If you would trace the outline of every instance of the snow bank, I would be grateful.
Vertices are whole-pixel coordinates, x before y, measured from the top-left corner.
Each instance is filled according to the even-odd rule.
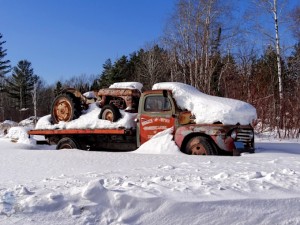
[[[178,154],[178,155],[182,154],[179,149],[178,147],[172,139],[173,139],[173,130],[174,129],[170,128],[158,133],[154,136],[148,141],[141,145],[138,149],[134,151],[134,153],[151,154]]]
[[[0,136],[2,136],[6,134],[7,134],[7,133],[11,127],[16,126],[18,126],[18,123],[15,122],[10,120],[6,120],[1,123],[0,124]]]
[[[10,120],[6,120],[1,123],[1,124],[5,124],[13,126],[17,126],[19,124],[15,122]]]
[[[30,127],[11,127],[8,132],[6,136],[4,137],[11,139],[11,140],[19,143],[28,144],[32,144],[34,143],[33,140],[30,140],[28,135],[28,131],[33,128],[29,126]]]
[[[21,121],[20,121],[18,125],[21,126],[31,126],[31,130],[32,129],[34,128],[35,116],[30,116],[30,117],[25,119]],[[37,120],[40,118],[38,117],[35,119]]]
[[[257,143],[257,153],[245,155],[241,157],[212,156],[170,155],[154,155],[117,152],[81,151],[75,150],[45,151],[39,147],[34,151],[29,151],[30,147],[10,142],[4,138],[0,138],[0,224],[11,225],[33,225],[40,224],[47,225],[58,224],[62,225],[79,224],[110,224],[114,225],[143,224],[151,225],[164,224],[187,224],[191,225],[204,224],[300,224],[300,191],[299,187],[300,177],[300,160],[299,142],[293,143]],[[172,131],[168,130],[157,135],[153,140],[163,137],[168,137]],[[152,141],[152,150],[158,152],[163,145]],[[168,146],[171,140],[167,138]]]
[[[140,93],[143,87],[143,84],[142,84],[138,82],[118,82],[116,83],[115,83],[109,86],[111,87],[108,88],[121,88],[136,89],[140,90]]]
[[[19,145],[5,142],[0,140],[4,148],[0,148],[0,172],[1,185],[0,192],[0,224],[10,225],[15,224],[29,225],[34,224],[154,224],[269,224],[299,224],[300,220],[299,212],[300,208],[299,199],[299,152],[295,154],[285,153],[292,146],[288,144],[281,146],[281,155],[273,151],[273,147],[267,148],[260,154],[253,154],[242,157],[203,157],[182,155],[178,156],[149,155],[105,152],[91,152],[71,150],[61,151],[29,151],[18,149]],[[152,145],[153,149],[161,147]]]
[[[195,88],[189,85],[181,83],[173,82],[164,82],[162,83],[158,83],[153,86],[153,90],[161,89],[165,89],[172,90],[173,96],[175,98],[177,103],[180,108],[189,110],[196,118],[196,123],[200,124],[203,123],[207,123],[209,124],[220,121],[224,124],[235,124],[239,123],[245,125],[252,123],[257,117],[256,113],[256,109],[251,105],[242,101],[232,99],[213,96],[207,95],[201,92]]]
[[[78,119],[73,120],[69,122],[65,122],[61,121],[57,124],[51,124],[51,115],[47,115],[41,118],[37,123],[35,129],[95,129],[97,128],[110,129],[123,127],[121,128],[132,128],[136,127],[136,123],[134,120],[137,114],[135,113],[130,113],[120,110],[122,116],[123,117],[116,122],[112,122],[105,120],[98,119],[98,115],[100,114],[101,109],[94,103],[89,105],[89,109],[82,114]]]

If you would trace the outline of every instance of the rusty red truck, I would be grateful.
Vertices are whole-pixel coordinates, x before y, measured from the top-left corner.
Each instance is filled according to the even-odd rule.
[[[57,149],[74,148],[86,150],[98,150],[105,149],[123,151],[134,150],[147,141],[156,134],[169,128],[173,128],[173,140],[182,152],[187,154],[202,155],[239,155],[243,152],[254,153],[254,132],[251,124],[227,124],[220,121],[216,121],[209,123],[199,123],[192,110],[188,110],[182,106],[182,103],[176,99],[176,90],[171,90],[167,88],[145,91],[141,93],[139,89],[117,88],[110,88],[98,90],[92,98],[86,97],[74,89],[66,89],[54,100],[51,112],[51,117],[52,123],[66,122],[74,120],[80,117],[84,109],[87,109],[90,104],[97,103],[101,110],[97,120],[110,120],[112,124],[122,116],[120,111],[133,114],[135,119],[134,122],[137,125],[129,128],[122,127],[112,128],[106,128],[58,129],[37,129],[29,131],[29,135],[44,135],[48,143],[57,145]]]

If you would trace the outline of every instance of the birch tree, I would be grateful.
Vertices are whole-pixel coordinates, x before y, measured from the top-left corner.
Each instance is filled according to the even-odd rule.
[[[260,10],[263,14],[263,15],[267,16],[272,19],[273,27],[273,32],[271,33],[267,32],[267,29],[262,29],[262,25],[259,26],[262,33],[273,43],[276,50],[277,69],[278,91],[278,97],[279,95],[278,104],[278,128],[282,128],[283,124],[283,111],[284,99],[283,92],[284,94],[283,85],[283,79],[281,62],[282,58],[282,54],[280,34],[280,21],[282,18],[282,14],[284,6],[285,8],[286,1],[282,0],[280,6],[278,0],[258,0],[254,3],[256,3],[257,7],[256,9]]]

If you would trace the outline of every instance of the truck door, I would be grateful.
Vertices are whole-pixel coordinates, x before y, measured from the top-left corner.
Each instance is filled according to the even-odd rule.
[[[174,126],[175,120],[174,116],[175,114],[175,109],[173,101],[170,96],[165,96],[161,93],[162,94],[151,94],[145,95],[143,103],[140,107],[139,112],[140,112],[139,117],[138,128],[139,130],[138,145],[142,144],[147,141],[156,134],[166,129]]]

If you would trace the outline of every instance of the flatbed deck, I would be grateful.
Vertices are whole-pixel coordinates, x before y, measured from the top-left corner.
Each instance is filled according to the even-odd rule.
[[[105,134],[103,135],[109,134],[116,135],[120,135],[127,134],[125,135],[135,134],[134,130],[130,129],[53,129],[49,130],[45,129],[40,129],[36,130],[32,130],[28,131],[28,134],[31,135],[63,135],[84,134],[88,135],[91,134]]]
[[[45,136],[45,141],[41,142],[41,144],[53,144],[57,145],[57,149],[68,148],[74,148],[86,150],[103,150],[103,149],[128,151],[133,150],[137,148],[136,139],[136,129],[100,129],[98,128],[96,129],[39,129],[27,131],[29,135],[38,135]]]

